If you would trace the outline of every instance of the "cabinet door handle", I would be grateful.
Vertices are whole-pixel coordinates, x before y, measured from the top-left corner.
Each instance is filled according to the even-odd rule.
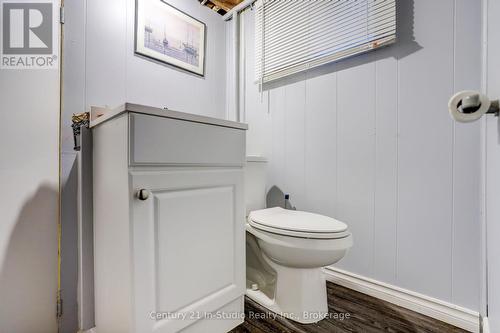
[[[143,201],[148,199],[150,194],[150,192],[146,189],[141,189],[137,191],[137,197],[139,200],[143,200]]]

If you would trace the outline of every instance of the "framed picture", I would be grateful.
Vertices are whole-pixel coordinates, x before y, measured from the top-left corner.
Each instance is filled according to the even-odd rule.
[[[205,65],[205,53],[206,25],[198,20],[181,11],[162,0],[136,0],[136,7],[135,46],[135,53],[191,72],[204,77]]]

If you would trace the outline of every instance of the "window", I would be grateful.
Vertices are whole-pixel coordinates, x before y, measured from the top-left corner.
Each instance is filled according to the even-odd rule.
[[[396,0],[258,0],[255,5],[256,11],[256,30],[255,34],[256,50],[256,79],[261,82],[268,82],[315,67],[384,46],[396,41]]]

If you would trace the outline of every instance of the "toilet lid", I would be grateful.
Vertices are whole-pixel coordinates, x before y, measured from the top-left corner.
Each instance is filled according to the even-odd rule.
[[[348,227],[346,224],[335,219],[321,215],[307,212],[292,210],[286,210],[280,207],[273,207],[275,208],[264,209],[251,212],[248,218],[250,224],[256,224],[276,229],[300,232],[315,233],[338,233],[346,231]]]

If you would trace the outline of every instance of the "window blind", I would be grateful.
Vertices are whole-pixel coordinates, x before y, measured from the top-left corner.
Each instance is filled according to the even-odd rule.
[[[256,58],[255,65],[256,79],[261,82],[268,82],[315,67],[384,46],[396,41],[396,0],[258,0],[255,4],[255,42]]]

